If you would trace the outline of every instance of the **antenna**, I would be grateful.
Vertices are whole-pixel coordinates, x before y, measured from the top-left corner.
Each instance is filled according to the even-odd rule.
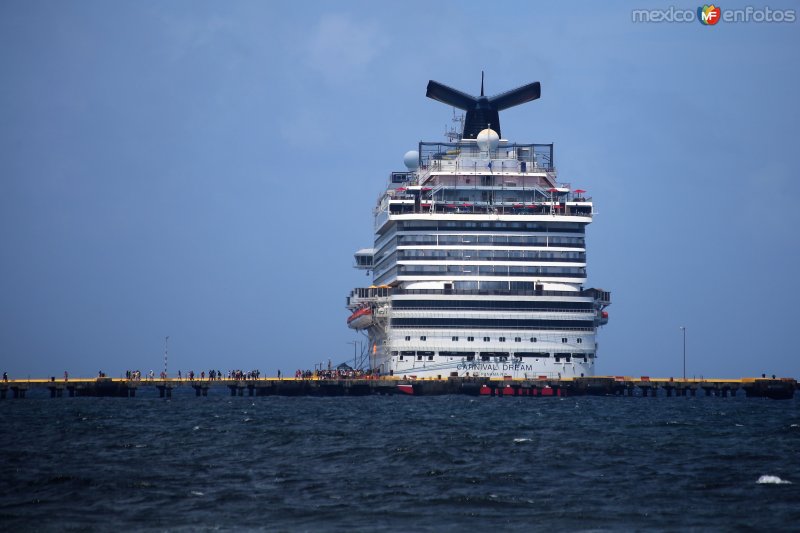
[[[462,134],[464,127],[464,115],[456,112],[456,107],[452,108],[453,114],[451,121],[453,125],[449,127],[445,126],[445,137],[452,143],[458,142],[462,138]]]

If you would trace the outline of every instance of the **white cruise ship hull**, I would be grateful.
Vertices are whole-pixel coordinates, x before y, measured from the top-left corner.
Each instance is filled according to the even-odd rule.
[[[346,305],[355,314],[369,308],[370,320],[357,323],[368,334],[369,367],[380,374],[411,378],[481,377],[498,378],[563,378],[595,375],[597,329],[606,323],[610,294],[600,289],[587,289],[586,229],[594,217],[593,202],[584,192],[556,179],[552,144],[516,144],[500,138],[495,131],[470,124],[484,115],[468,113],[463,135],[453,143],[420,143],[418,151],[406,154],[407,172],[391,172],[388,185],[375,207],[375,238],[373,247],[356,252],[356,267],[372,272],[372,286],[353,290]],[[497,97],[471,97],[507,107],[538,97],[538,82]],[[447,102],[449,88],[436,83],[433,98]],[[459,105],[471,105],[460,92]]]

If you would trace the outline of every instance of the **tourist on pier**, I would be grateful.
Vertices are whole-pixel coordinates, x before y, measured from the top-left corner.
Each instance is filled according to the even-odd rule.
[[[3,372],[3,380],[4,382],[8,382],[8,377],[7,372]]]
[[[178,373],[178,380],[180,381],[182,379],[181,370],[179,370]]]
[[[66,371],[64,371],[64,380],[65,382],[68,381],[68,372]]]

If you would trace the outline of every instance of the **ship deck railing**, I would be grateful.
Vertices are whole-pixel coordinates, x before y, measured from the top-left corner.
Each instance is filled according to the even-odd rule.
[[[391,294],[394,295],[433,295],[444,294],[448,295],[513,296],[544,296],[567,297],[590,297],[609,304],[611,300],[609,292],[596,289],[586,289],[578,291],[531,290],[489,289],[415,289],[393,288]]]
[[[546,168],[554,168],[553,144],[520,144],[501,141],[495,150],[483,151],[475,141],[462,141],[455,143],[427,142],[419,142],[419,161],[420,167],[429,166],[436,162],[443,162],[480,159],[517,161],[531,167]]]
[[[495,203],[491,204],[478,202],[474,203],[450,202],[421,202],[418,206],[414,203],[392,202],[388,205],[389,214],[393,215],[406,214],[481,214],[504,215],[539,215],[562,216],[593,217],[593,211],[590,205],[575,206],[562,204],[546,205],[516,205],[510,202],[499,204]]]

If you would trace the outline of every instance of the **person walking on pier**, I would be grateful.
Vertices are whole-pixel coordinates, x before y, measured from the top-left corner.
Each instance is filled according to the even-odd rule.
[[[8,377],[7,372],[3,372],[3,380],[4,382],[8,382]]]
[[[68,380],[68,373],[65,369],[64,374],[64,381],[67,382]]]

